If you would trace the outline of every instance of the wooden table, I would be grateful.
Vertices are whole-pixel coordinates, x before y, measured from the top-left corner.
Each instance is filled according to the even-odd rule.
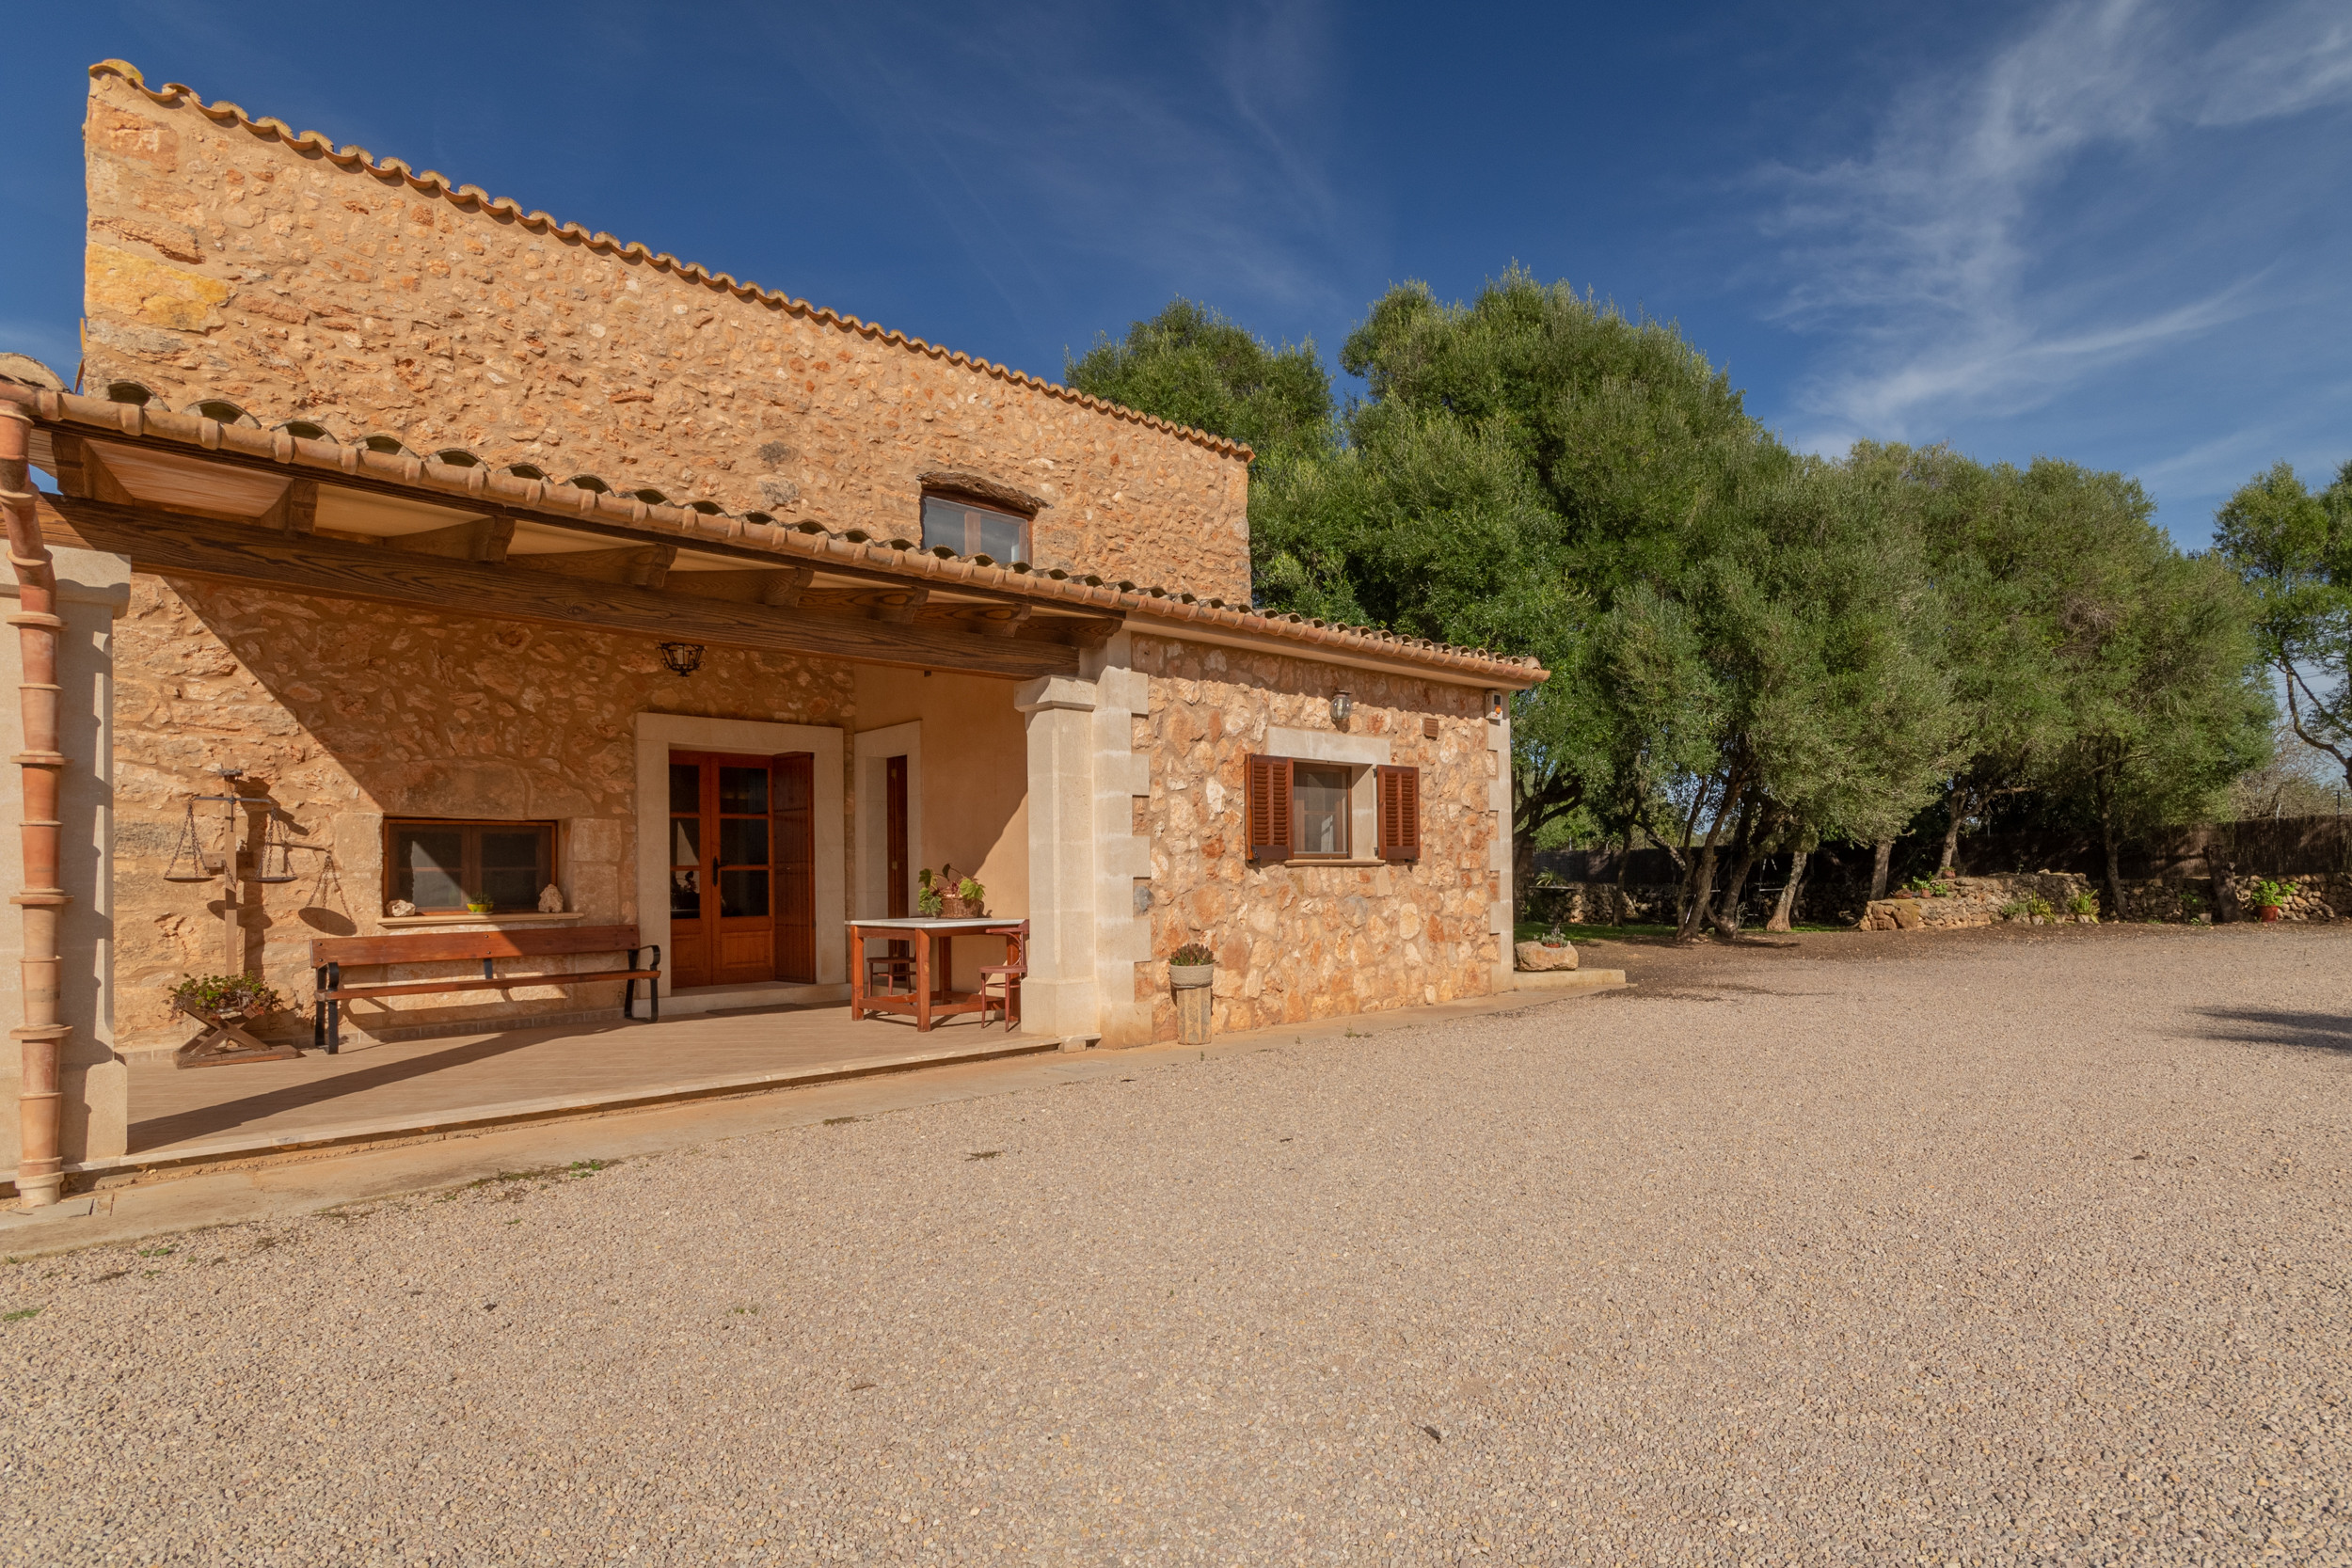
[[[974,918],[885,918],[850,922],[852,994],[849,1009],[853,1022],[869,1013],[900,1012],[914,1015],[918,1032],[928,1032],[939,1016],[980,1011],[987,1004],[977,991],[957,992],[951,989],[953,939],[960,933],[1005,937],[1009,954],[1021,922],[1001,917]],[[913,942],[915,984],[912,993],[869,992],[866,988],[866,943],[874,940]]]

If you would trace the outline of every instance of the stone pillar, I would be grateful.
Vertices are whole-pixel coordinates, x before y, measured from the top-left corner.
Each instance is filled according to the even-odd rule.
[[[59,749],[71,761],[60,781],[60,881],[72,896],[59,911],[60,1017],[72,1025],[59,1066],[63,1100],[62,1151],[68,1165],[127,1152],[128,1069],[114,1052],[112,744],[111,625],[129,606],[130,564],[120,556],[53,545],[58,613],[66,623],[58,649]],[[13,852],[0,857],[0,989],[15,993],[23,936],[21,910],[7,899],[17,891],[22,870]],[[0,1053],[0,1101],[11,1113],[0,1118],[0,1170],[14,1170],[18,1155],[16,1053]],[[23,750],[16,706],[0,703],[0,756]],[[0,638],[0,688],[12,693],[19,682],[16,638]],[[16,584],[0,572],[0,597],[14,603]],[[0,1009],[20,1017],[21,998],[10,994]],[[0,769],[12,782],[16,769]]]
[[[1093,801],[1095,967],[1101,1043],[1111,1048],[1150,1044],[1152,1029],[1152,1003],[1136,999],[1136,968],[1152,958],[1149,879],[1153,876],[1149,839],[1134,832],[1134,800],[1150,795],[1149,756],[1135,753],[1133,718],[1150,713],[1149,677],[1127,667],[1104,668],[1095,682]]]
[[[1488,805],[1493,824],[1489,859],[1491,895],[1488,927],[1496,945],[1493,990],[1502,991],[1516,989],[1513,939],[1516,905],[1514,880],[1512,774],[1512,729],[1509,714],[1509,692],[1487,693],[1488,716],[1486,726],[1490,768]]]
[[[1015,706],[1024,715],[1026,738],[1030,949],[1023,990],[1024,1024],[1044,1034],[1094,1037],[1101,1035],[1095,928],[1096,827],[1095,776],[1097,683],[1056,675],[1025,683],[1015,693]]]

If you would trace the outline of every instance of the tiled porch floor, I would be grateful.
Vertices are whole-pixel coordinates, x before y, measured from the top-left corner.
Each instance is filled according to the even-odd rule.
[[[982,1031],[969,1015],[941,1022],[924,1035],[906,1019],[874,1018],[852,1023],[842,1006],[698,1015],[654,1022],[572,1025],[369,1045],[349,1038],[338,1055],[306,1050],[301,1059],[181,1069],[167,1057],[134,1062],[130,1085],[132,1157],[183,1154],[215,1145],[299,1138],[357,1128],[434,1123],[496,1107],[548,1115],[565,1102],[620,1101],[739,1081],[749,1089],[767,1078],[819,1074],[831,1067],[854,1071],[1056,1043],[1033,1033],[1007,1034],[1000,1022]]]

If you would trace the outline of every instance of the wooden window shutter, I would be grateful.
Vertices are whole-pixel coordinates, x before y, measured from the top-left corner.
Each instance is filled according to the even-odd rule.
[[[1382,766],[1377,768],[1377,801],[1378,858],[1389,861],[1418,861],[1421,845],[1418,768],[1406,766]]]
[[[1246,756],[1248,852],[1249,858],[1263,862],[1284,862],[1290,857],[1293,839],[1292,819],[1292,761],[1287,758],[1250,754]]]

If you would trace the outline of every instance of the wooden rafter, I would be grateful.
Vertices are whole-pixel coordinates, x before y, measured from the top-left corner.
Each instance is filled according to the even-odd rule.
[[[391,603],[446,612],[595,627],[655,637],[1022,678],[1077,673],[1077,654],[1071,644],[1026,637],[992,637],[940,624],[902,625],[854,615],[695,597],[537,569],[554,557],[512,558],[501,565],[432,557],[320,536],[299,537],[158,510],[65,496],[56,510],[88,546],[127,556],[135,571],[280,588],[291,592]],[[1092,636],[1095,623],[1083,621],[1081,635]],[[1101,621],[1104,637],[1118,623]]]
[[[490,563],[505,562],[516,526],[511,518],[487,516],[475,518],[439,529],[386,538],[383,546],[406,552],[438,558]]]

